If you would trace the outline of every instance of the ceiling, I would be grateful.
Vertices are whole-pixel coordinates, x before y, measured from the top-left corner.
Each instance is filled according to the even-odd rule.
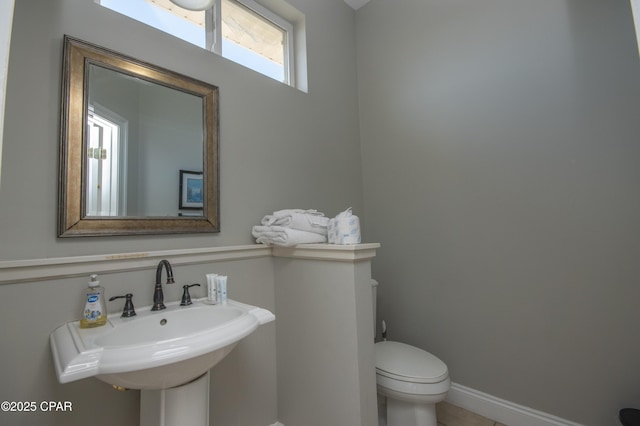
[[[359,9],[361,7],[367,3],[368,3],[369,0],[345,0],[345,2],[355,10]]]

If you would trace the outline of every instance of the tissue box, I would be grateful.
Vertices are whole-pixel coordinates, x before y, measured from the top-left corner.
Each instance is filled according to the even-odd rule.
[[[342,245],[357,244],[361,243],[361,236],[359,218],[351,213],[351,207],[345,211],[339,214],[334,218],[330,219],[327,226],[328,238],[328,242],[331,244],[338,244]]]

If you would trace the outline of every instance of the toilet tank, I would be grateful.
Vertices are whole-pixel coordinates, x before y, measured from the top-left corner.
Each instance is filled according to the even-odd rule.
[[[372,323],[373,321],[374,340],[376,339],[377,335],[377,320],[376,322],[377,314],[377,287],[379,283],[374,279],[372,277],[371,281],[372,291],[372,302],[373,314]]]

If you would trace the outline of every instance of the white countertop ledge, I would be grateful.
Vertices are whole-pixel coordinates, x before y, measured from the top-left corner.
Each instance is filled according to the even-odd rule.
[[[302,244],[291,247],[272,246],[272,255],[275,257],[333,261],[354,262],[368,260],[376,256],[376,250],[380,247],[380,243],[367,243],[363,244],[347,245],[325,244]]]
[[[379,242],[353,245],[319,244],[303,244],[291,247],[268,246],[261,244],[156,251],[75,256],[52,258],[0,261],[0,285],[82,276],[94,273],[112,273],[155,268],[159,260],[168,258],[173,266],[221,261],[269,257],[307,259],[348,262],[357,262],[371,259],[376,256],[376,251],[380,246]]]

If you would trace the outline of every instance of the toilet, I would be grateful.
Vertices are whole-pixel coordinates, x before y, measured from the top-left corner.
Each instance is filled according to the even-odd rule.
[[[383,411],[380,426],[437,426],[435,404],[444,400],[450,387],[450,381],[446,364],[435,356],[419,348],[399,342],[383,340],[374,344],[377,392],[380,399],[386,400],[386,417]],[[376,310],[376,292],[377,282],[372,279],[374,311],[374,319]]]

